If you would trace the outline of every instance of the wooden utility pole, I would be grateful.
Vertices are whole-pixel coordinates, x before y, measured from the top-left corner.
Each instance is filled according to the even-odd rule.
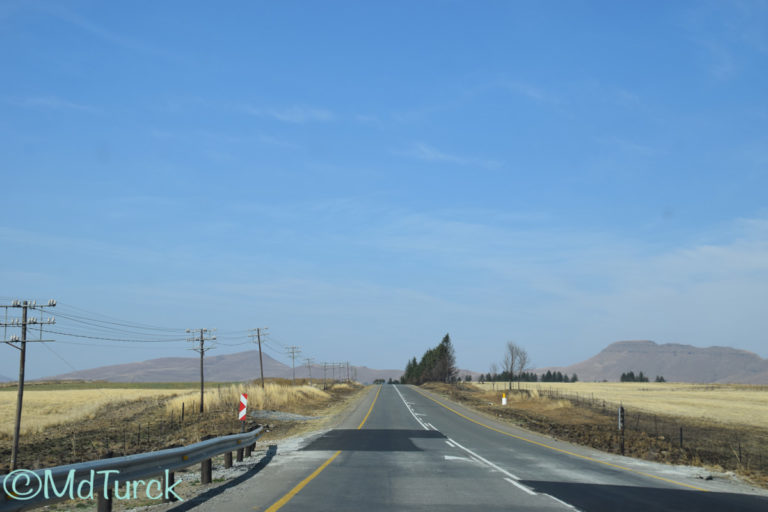
[[[42,325],[51,324],[55,323],[55,319],[51,317],[45,321],[42,317],[43,307],[56,307],[56,300],[50,300],[46,306],[37,306],[36,302],[22,301],[14,300],[10,306],[1,306],[6,308],[6,321],[0,325],[4,327],[20,327],[21,331],[21,338],[13,336],[9,339],[3,339],[2,341],[20,351],[19,366],[19,374],[17,394],[16,414],[14,428],[14,434],[11,454],[10,471],[14,471],[17,468],[18,458],[21,416],[22,418],[23,395],[25,379],[26,345],[27,341],[27,325],[40,324],[41,328],[41,335],[39,340],[30,340],[39,342],[50,341],[42,339]],[[22,308],[22,314],[21,321],[15,320],[9,323],[7,319],[8,307],[18,308]],[[28,318],[28,309],[38,310],[42,314],[39,320],[35,318]]]
[[[308,369],[309,378],[310,386],[311,384],[311,366],[314,360],[313,358],[306,358],[305,361],[306,364]]]
[[[292,359],[292,375],[293,385],[295,385],[295,358],[301,353],[300,346],[290,345],[292,346],[285,347]]]
[[[187,339],[187,341],[194,343],[192,350],[199,352],[200,356],[200,398],[199,413],[204,413],[204,356],[205,352],[214,348],[214,346],[205,347],[205,341],[216,341],[216,336],[212,334],[216,329],[211,329],[201,328],[199,329],[187,329],[186,333],[195,333],[199,331],[199,338],[194,336]]]
[[[323,365],[323,390],[327,389],[326,381],[326,377],[327,365],[329,363],[324,362]]]
[[[264,377],[263,364],[261,342],[261,337],[262,331],[266,337],[266,332],[268,328],[258,328],[250,330],[253,332],[254,330],[256,333],[255,335],[252,333],[249,335],[253,340],[254,336],[257,339],[259,354],[260,370],[261,386],[263,390],[265,386]]]

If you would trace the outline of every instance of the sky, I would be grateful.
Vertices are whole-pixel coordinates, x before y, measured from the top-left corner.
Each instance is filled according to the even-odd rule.
[[[451,333],[459,366],[482,372],[501,360],[507,340],[527,348],[535,367],[577,363],[617,340],[642,339],[699,346],[731,346],[768,357],[768,7],[766,1],[702,2],[505,2],[501,1],[271,2],[54,2],[5,0],[0,5],[0,299],[58,300],[56,325],[45,327],[54,343],[29,345],[26,375],[35,378],[108,364],[174,356],[191,357],[184,328],[218,328],[218,345],[209,355],[252,349],[247,329],[269,327],[268,353],[287,363],[284,346],[299,345],[305,358],[397,369]],[[18,371],[17,351],[1,346],[0,375],[14,377]]]

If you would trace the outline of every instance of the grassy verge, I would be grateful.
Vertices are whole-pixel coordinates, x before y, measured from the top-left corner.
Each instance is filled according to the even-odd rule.
[[[768,428],[709,421],[710,420],[651,413],[626,408],[625,455],[657,462],[706,466],[719,470],[732,470],[762,486],[768,486]],[[533,431],[578,444],[589,446],[606,452],[619,453],[619,435],[617,429],[617,411],[608,401],[590,400],[535,389],[506,391],[509,405],[501,406],[502,390],[491,391],[472,385],[455,386],[431,383],[422,386],[466,406]],[[682,445],[679,438],[681,427],[683,432]]]

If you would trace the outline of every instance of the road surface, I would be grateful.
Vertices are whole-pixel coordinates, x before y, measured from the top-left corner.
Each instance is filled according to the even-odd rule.
[[[438,510],[443,511],[615,511],[768,511],[768,494],[746,494],[747,486],[723,479],[703,480],[704,469],[674,467],[616,456],[554,440],[498,422],[422,390],[408,386],[385,385],[374,388],[337,428],[296,447],[279,445],[277,453],[259,473],[200,505],[182,504],[170,510],[195,510],[293,512],[315,510],[369,512]]]

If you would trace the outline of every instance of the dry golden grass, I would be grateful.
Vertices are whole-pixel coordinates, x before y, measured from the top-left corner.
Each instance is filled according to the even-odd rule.
[[[676,416],[747,426],[764,427],[768,422],[768,386],[757,386],[718,384],[659,383],[621,383],[611,382],[601,383],[578,382],[574,383],[520,383],[521,388],[531,390],[551,390],[570,395],[578,394],[581,398],[601,400],[617,403],[653,414]],[[492,389],[492,383],[474,383],[486,392]],[[496,391],[507,389],[504,383],[496,383]],[[513,389],[517,389],[517,383],[512,383]]]
[[[23,433],[38,432],[50,426],[71,421],[81,421],[93,419],[95,412],[108,403],[123,402],[147,398],[172,396],[179,393],[179,389],[96,389],[44,390],[25,390],[23,398],[22,420],[21,427]],[[12,436],[16,411],[16,392],[1,392],[0,397],[0,437]]]
[[[263,390],[259,384],[236,384],[209,389],[205,393],[204,406],[206,411],[218,410],[239,405],[240,393],[248,393],[248,409],[279,409],[311,401],[325,402],[331,398],[329,394],[312,386],[295,386],[272,383],[267,383]],[[174,414],[178,415],[183,403],[190,413],[198,407],[200,395],[198,391],[191,391],[166,402],[166,412],[170,415]]]

